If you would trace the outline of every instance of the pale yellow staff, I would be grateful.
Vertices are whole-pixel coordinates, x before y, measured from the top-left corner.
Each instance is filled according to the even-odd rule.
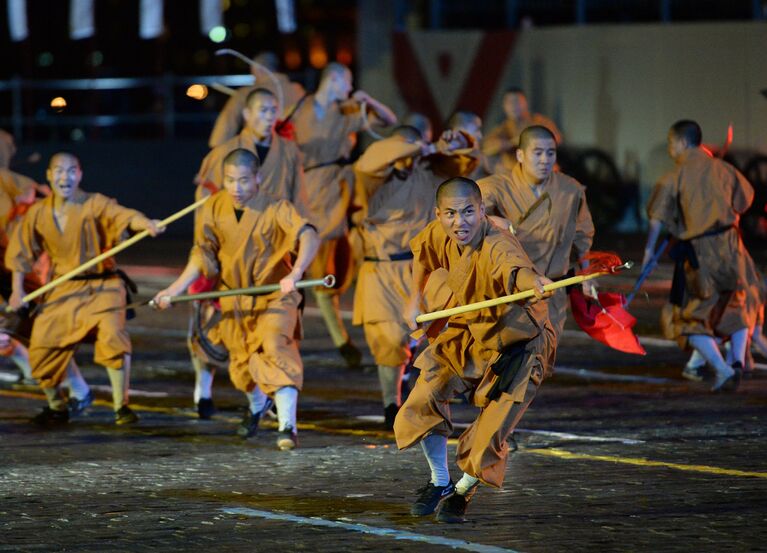
[[[24,296],[21,301],[24,304],[43,295],[47,292],[59,285],[70,280],[79,274],[124,250],[150,235],[149,230],[144,230],[106,251],[46,284],[34,291]],[[205,203],[211,196],[207,196],[160,221],[157,226],[161,228],[165,227],[193,211]],[[9,307],[5,310],[10,311]]]
[[[423,314],[416,316],[416,323],[428,322],[452,316],[527,299],[535,296],[535,290],[530,289],[517,293],[501,297]],[[543,287],[544,292],[552,291],[613,273],[618,270],[625,269],[629,269],[633,266],[633,262],[629,261],[608,270],[579,275],[554,282]]]

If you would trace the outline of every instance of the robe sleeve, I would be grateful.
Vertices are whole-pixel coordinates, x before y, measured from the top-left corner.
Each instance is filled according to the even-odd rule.
[[[480,162],[480,152],[475,140],[467,133],[460,131],[469,144],[466,148],[458,149],[448,152],[438,152],[428,157],[431,169],[436,174],[445,178],[450,178],[458,176],[466,176],[472,173],[476,169]]]
[[[676,208],[673,193],[673,177],[669,174],[661,178],[655,185],[647,205],[647,211],[648,219],[662,221],[667,227],[676,217]]]
[[[444,241],[439,240],[438,236],[440,233],[437,228],[438,222],[434,221],[428,225],[417,235],[410,242],[410,247],[414,257],[414,261],[420,264],[427,274],[445,266],[440,251],[444,246]]]
[[[104,231],[106,243],[101,246],[111,247],[123,240],[130,229],[131,223],[135,221],[147,224],[151,221],[143,214],[139,211],[121,206],[114,199],[98,194],[94,194],[93,203],[94,209],[94,213]]]
[[[276,215],[275,219],[279,227],[294,251],[297,247],[299,237],[302,231],[307,228],[314,228],[298,211],[290,202],[281,199],[276,206]]]
[[[595,232],[594,226],[591,214],[587,203],[585,190],[581,187],[581,192],[579,196],[579,202],[578,211],[576,216],[575,233],[573,244],[579,257],[581,257],[591,249]]]
[[[487,215],[500,215],[500,212],[498,208],[499,202],[498,188],[501,186],[504,180],[502,176],[495,174],[478,180],[477,183],[480,188],[483,203],[485,207],[485,211]]]
[[[538,274],[540,274],[525,252],[521,244],[517,238],[508,232],[504,230],[503,233],[505,239],[496,244],[491,252],[492,266],[487,269],[494,281],[503,283],[505,295],[509,295],[521,291],[516,284],[516,280],[519,269],[524,268],[528,269]]]
[[[43,250],[41,238],[36,231],[36,222],[41,208],[41,204],[36,204],[21,220],[19,224],[14,227],[6,252],[4,261],[6,268],[11,271],[16,271],[27,274],[32,272],[35,260],[39,257]]]
[[[357,172],[370,177],[386,178],[391,170],[392,165],[398,160],[418,155],[421,151],[421,146],[417,143],[410,143],[398,137],[391,137],[374,142],[368,147],[356,163],[355,168]]]
[[[220,264],[218,258],[218,254],[220,246],[218,238],[214,230],[214,219],[213,210],[214,198],[205,203],[198,214],[197,224],[195,230],[194,243],[190,252],[189,261],[199,267],[206,278],[211,279],[217,277],[220,271]]]
[[[752,186],[744,176],[738,170],[731,166],[731,171],[733,172],[734,186],[732,197],[732,206],[736,213],[743,214],[751,205],[754,199],[754,190]]]

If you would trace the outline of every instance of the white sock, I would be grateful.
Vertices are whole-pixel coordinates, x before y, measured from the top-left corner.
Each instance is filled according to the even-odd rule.
[[[745,363],[745,356],[749,335],[748,328],[741,328],[730,336],[731,350],[731,364],[739,361],[744,367]]]
[[[215,370],[207,365],[205,362],[194,356],[192,356],[192,361],[195,371],[194,401],[196,405],[200,399],[211,399],[212,395],[212,386],[214,378]]]
[[[249,403],[249,407],[251,414],[261,414],[263,411],[268,401],[268,396],[262,392],[257,386],[250,392],[245,394],[248,399]]]
[[[688,339],[693,348],[700,352],[703,357],[715,370],[720,378],[732,376],[732,369],[725,361],[714,339],[707,335],[697,334],[695,335],[690,335]]]
[[[23,345],[16,343],[16,344],[10,356],[15,365],[20,369],[25,379],[31,380],[33,379],[31,366],[29,360],[28,350]]]
[[[421,441],[421,446],[425,455],[431,471],[431,483],[436,486],[446,486],[450,481],[450,477],[447,459],[447,437],[436,434],[430,434]]]
[[[67,367],[65,385],[69,388],[70,396],[83,401],[91,391],[87,383],[84,379],[73,358]]]
[[[686,364],[686,368],[695,369],[703,367],[706,365],[706,361],[703,357],[698,351],[694,349],[689,359]]]
[[[122,406],[127,406],[129,402],[129,384],[130,378],[131,356],[126,354],[124,357],[123,367],[120,369],[107,368],[107,371],[112,389],[113,401],[113,408],[116,413]]]
[[[384,407],[393,404],[398,406],[401,404],[400,397],[400,383],[404,366],[400,366],[396,367],[392,366],[378,365],[377,368],[383,403]]]
[[[277,410],[279,429],[281,431],[289,427],[293,429],[294,432],[297,431],[297,419],[296,414],[297,408],[298,390],[290,385],[277,390],[274,398]]]
[[[474,486],[479,482],[479,479],[464,472],[464,473],[460,480],[455,484],[456,492],[460,495],[464,495]]]

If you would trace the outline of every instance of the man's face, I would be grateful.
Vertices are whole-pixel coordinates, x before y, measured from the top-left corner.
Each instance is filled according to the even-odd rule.
[[[477,141],[481,141],[483,135],[482,132],[482,121],[478,118],[473,118],[457,128],[456,130],[462,131],[469,135]]]
[[[67,200],[71,198],[77,190],[82,178],[82,172],[78,160],[70,155],[60,154],[53,157],[46,172],[46,177],[52,189],[54,196]]]
[[[443,195],[440,199],[439,204],[435,209],[436,216],[449,238],[462,246],[469,244],[473,241],[480,229],[485,212],[482,200],[470,194],[459,194],[453,195]]]
[[[519,120],[527,116],[528,112],[528,106],[526,98],[522,93],[508,93],[504,96],[503,103],[503,109],[507,117],[511,119]]]
[[[550,138],[533,138],[528,143],[524,149],[521,148],[516,151],[517,160],[521,164],[523,172],[529,182],[540,183],[550,176],[556,162],[556,142]]]
[[[276,100],[273,96],[266,94],[259,94],[251,100],[248,106],[243,111],[243,116],[246,126],[260,138],[264,138],[271,135],[277,120],[278,104]]]
[[[245,165],[226,164],[224,167],[224,187],[226,191],[232,198],[237,209],[241,209],[248,201],[254,197],[258,190],[258,186],[261,181],[259,172],[254,174],[251,168]]]
[[[681,155],[687,148],[687,142],[674,134],[670,132],[667,136],[667,151],[669,155],[673,160],[677,160]]]
[[[351,92],[352,88],[352,76],[350,70],[346,70],[342,71],[332,71],[327,77],[327,88],[330,101],[342,100],[346,100]]]

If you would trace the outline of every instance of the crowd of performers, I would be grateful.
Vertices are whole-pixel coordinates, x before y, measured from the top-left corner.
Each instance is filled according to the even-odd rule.
[[[323,72],[316,92],[309,94],[283,76],[254,65],[255,85],[236,91],[218,118],[196,179],[196,199],[209,198],[195,211],[194,240],[186,267],[177,279],[153,298],[157,309],[167,309],[178,294],[279,283],[279,290],[263,295],[237,295],[193,303],[188,347],[196,375],[194,400],[200,419],[213,416],[212,382],[216,368],[227,367],[231,383],[247,397],[247,409],[236,431],[244,439],[256,434],[262,415],[275,406],[278,420],[277,446],[285,451],[297,447],[296,410],[304,372],[300,351],[303,299],[296,286],[302,279],[336,275],[335,287],[310,289],[334,344],[350,369],[360,367],[361,353],[351,341],[339,309],[339,296],[355,281],[353,323],[361,326],[378,370],[385,420],[401,449],[421,444],[432,475],[410,510],[414,516],[434,514],[441,522],[461,522],[478,485],[502,486],[508,452],[507,440],[554,364],[556,346],[567,316],[567,292],[543,289],[575,268],[586,268],[595,230],[582,185],[556,168],[557,148],[563,137],[552,121],[529,110],[522,90],[510,89],[503,98],[506,120],[483,138],[479,116],[458,111],[435,141],[427,118],[411,113],[400,122],[389,108],[361,90],[353,93],[350,69],[333,62]],[[113,392],[116,425],[138,421],[128,402],[131,349],[124,308],[133,285],[109,258],[52,289],[34,305],[26,305],[25,295],[36,286],[65,274],[136,232],[161,233],[163,225],[98,193],[80,189],[83,169],[75,154],[59,151],[47,163],[48,188],[9,170],[13,139],[3,134],[0,204],[6,278],[6,333],[0,333],[0,348],[44,392],[48,404],[32,421],[46,427],[64,424],[90,406],[94,397],[72,358],[80,342],[94,340],[94,362],[106,368]],[[663,332],[694,352],[715,370],[712,392],[735,391],[749,365],[749,341],[763,352],[764,283],[741,239],[737,221],[753,200],[753,188],[736,169],[701,149],[701,130],[694,121],[679,121],[668,131],[668,150],[677,167],[658,182],[648,205],[650,229],[643,266],[653,263],[656,243],[663,229],[674,238],[675,277],[670,302],[662,317]],[[454,484],[448,467],[447,440],[453,431],[449,403],[459,394],[479,409],[476,418],[459,439],[456,462],[463,473]],[[417,330],[416,314],[503,296],[532,289],[532,298],[450,316]],[[402,373],[409,362],[420,373],[401,404]],[[17,312],[32,306],[31,333],[25,346]],[[360,132],[376,136],[353,163],[350,159]],[[684,375],[700,380],[699,361],[692,359]],[[585,281],[582,293],[594,297],[596,289]],[[419,342],[423,342],[419,356],[411,360]]]

